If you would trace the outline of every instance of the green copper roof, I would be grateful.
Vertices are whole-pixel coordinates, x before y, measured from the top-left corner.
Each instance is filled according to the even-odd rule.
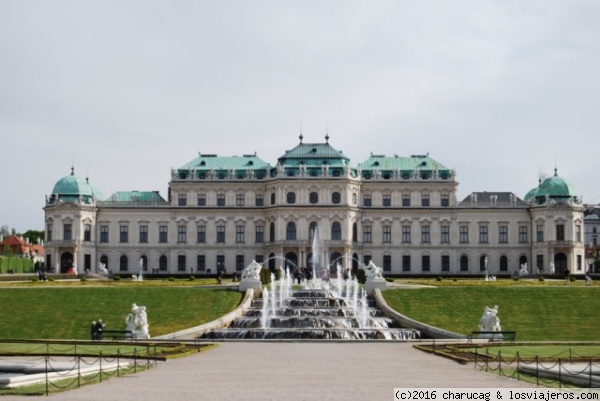
[[[77,198],[81,196],[90,198],[101,199],[103,197],[100,191],[96,189],[93,185],[89,184],[88,179],[77,177],[74,173],[74,168],[72,168],[71,174],[60,179],[54,186],[52,193],[53,195],[57,195],[64,200],[70,197]]]
[[[106,201],[109,202],[118,202],[122,203],[125,202],[150,203],[159,203],[166,202],[162,197],[157,191],[118,191],[110,196]]]
[[[287,150],[284,155],[278,159],[278,163],[285,167],[296,167],[301,165],[310,166],[317,166],[328,165],[334,167],[343,167],[349,164],[350,159],[342,154],[342,152],[333,148],[328,142],[324,143],[301,143],[291,150]]]
[[[359,163],[358,167],[363,174],[363,176],[372,174],[373,171],[377,170],[381,172],[393,172],[398,171],[403,178],[411,178],[416,173],[421,176],[426,175],[430,175],[436,172],[442,178],[451,178],[451,170],[440,163],[431,158],[427,155],[415,155],[408,157],[402,157],[396,156],[390,157],[383,155],[372,155],[365,162]]]
[[[180,178],[186,178],[191,172],[197,176],[201,173],[211,171],[233,171],[256,170],[266,170],[270,169],[270,165],[255,155],[231,156],[220,156],[213,154],[199,154],[198,157],[177,169]]]
[[[560,200],[572,198],[576,198],[575,189],[569,182],[557,175],[557,169],[555,169],[555,174],[552,176],[544,180],[540,180],[538,187],[532,189],[526,194],[524,200],[528,202],[535,199],[538,204],[546,198]]]

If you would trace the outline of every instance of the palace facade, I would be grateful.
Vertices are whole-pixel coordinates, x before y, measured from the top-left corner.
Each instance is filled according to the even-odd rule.
[[[397,156],[373,155],[353,166],[348,158],[330,145],[328,135],[324,143],[305,143],[300,135],[300,144],[282,154],[274,167],[254,154],[228,157],[203,153],[172,172],[166,199],[155,191],[117,192],[105,198],[90,182],[71,173],[56,183],[45,204],[46,250],[46,267],[58,271],[96,272],[101,264],[114,274],[136,274],[140,272],[168,274],[214,274],[221,269],[228,273],[244,269],[253,259],[273,269],[282,265],[293,266],[329,265],[334,271],[337,264],[354,269],[371,260],[389,275],[482,275],[512,275],[526,264],[530,274],[563,274],[567,268],[574,274],[584,273],[583,207],[570,184],[556,174],[542,181],[522,198],[510,192],[473,192],[461,201],[457,199],[456,173],[427,155]]]

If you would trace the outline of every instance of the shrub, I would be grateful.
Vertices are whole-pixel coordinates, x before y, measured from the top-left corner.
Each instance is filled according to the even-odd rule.
[[[366,275],[364,270],[362,269],[358,269],[356,273],[356,277],[358,282],[362,284],[364,284],[366,281]]]
[[[387,277],[385,277],[386,282],[390,282],[392,283],[395,281],[391,278]]]
[[[168,281],[172,282],[176,280],[174,277],[170,277],[169,276]]]
[[[440,276],[437,276],[436,279],[436,281],[440,282],[444,279]]]
[[[264,268],[264,266],[260,271],[260,280],[263,285],[266,285],[271,283],[271,272],[268,268]]]
[[[519,281],[519,277],[513,277],[513,281]]]
[[[83,277],[79,280],[82,282],[87,282],[88,280],[88,278],[87,277]]]
[[[194,281],[195,279],[195,277],[196,276],[192,275],[189,277],[189,281]]]
[[[539,277],[539,282],[544,282],[545,281],[544,277]]]
[[[113,276],[113,280],[116,281],[120,281],[121,279],[122,278],[118,275],[114,275],[116,276]]]
[[[573,282],[577,281],[577,278],[575,276],[571,275],[570,277],[570,281]]]

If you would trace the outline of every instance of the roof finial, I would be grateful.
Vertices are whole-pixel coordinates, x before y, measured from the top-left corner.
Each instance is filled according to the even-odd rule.
[[[326,142],[327,144],[329,139],[328,130],[328,123],[326,120],[326,133],[325,140],[326,138]]]
[[[557,176],[557,167],[555,167],[554,170],[554,176]]]
[[[71,174],[73,177],[74,173],[74,167],[72,164],[71,170]]]
[[[300,144],[302,144],[303,138],[302,132],[299,136],[300,142]]]

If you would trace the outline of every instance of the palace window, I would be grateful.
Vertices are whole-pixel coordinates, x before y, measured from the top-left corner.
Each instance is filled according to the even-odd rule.
[[[499,226],[499,243],[508,243],[508,226],[504,225],[500,225],[502,226]]]
[[[368,226],[363,226],[363,242],[366,243],[371,243],[372,241],[372,228],[369,224]]]
[[[202,225],[197,227],[197,243],[205,243],[206,241],[206,226]]]
[[[245,227],[243,226],[236,226],[236,243],[244,243],[245,241]]]
[[[341,201],[341,196],[339,192],[333,192],[332,195],[332,203],[335,204],[339,204]]]
[[[317,204],[319,200],[319,196],[317,192],[311,192],[309,195],[309,202],[312,204]]]
[[[120,233],[119,242],[122,243],[127,243],[128,241],[128,226],[126,225],[121,225],[120,228]]]
[[[334,240],[338,240],[338,241],[342,239],[341,226],[339,222],[335,222],[332,224],[331,231],[331,239]]]
[[[139,226],[139,242],[142,243],[147,243],[148,241],[148,226],[146,225],[143,225]]]
[[[72,224],[64,224],[63,227],[63,240],[68,241],[72,240]]]
[[[183,226],[178,226],[178,237],[177,242],[180,243],[186,243],[187,241],[187,227],[182,225]]]
[[[519,243],[527,243],[528,241],[528,233],[527,226],[519,226]]]
[[[441,243],[450,243],[450,228],[448,225],[444,225],[440,227],[441,229]]]
[[[109,227],[106,225],[101,225],[100,228],[100,242],[103,243],[108,243],[109,241]]]
[[[289,222],[287,223],[286,232],[286,240],[290,241],[295,240],[296,240],[296,226],[294,222]]]
[[[225,226],[223,225],[218,225],[217,228],[217,233],[216,242],[219,243],[225,243]]]
[[[167,243],[168,241],[168,226],[164,225],[160,225],[162,226],[159,226],[159,243]]]
[[[430,226],[422,226],[422,235],[421,242],[424,243],[430,243]]]
[[[382,242],[385,243],[390,243],[392,242],[392,238],[391,227],[392,226],[387,225],[383,226],[383,235]]]
[[[411,243],[411,227],[407,225],[403,225],[405,226],[402,226],[402,243]]]
[[[462,243],[468,243],[469,241],[469,233],[468,226],[464,225],[459,227],[459,242]]]
[[[422,255],[422,271],[425,272],[429,272],[430,270],[430,256],[428,255]]]
[[[255,228],[255,242],[258,243],[263,243],[264,241],[264,226],[260,225],[257,225]]]

